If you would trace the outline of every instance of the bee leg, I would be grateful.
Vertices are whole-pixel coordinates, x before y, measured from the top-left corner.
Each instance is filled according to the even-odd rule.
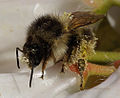
[[[61,59],[56,62],[54,63],[56,64],[64,60],[62,59]]]
[[[70,48],[68,51],[67,55],[61,60],[64,61],[65,59],[65,62],[68,62],[72,53],[73,48]],[[65,73],[64,68],[65,70],[65,64],[64,63],[62,64],[61,73]]]
[[[47,61],[45,59],[43,62],[42,69],[42,73],[41,78],[44,79],[44,69],[45,71]]]
[[[69,50],[68,48],[68,52],[66,58],[67,56],[67,63],[71,57],[73,49],[73,48],[72,46]]]
[[[64,68],[65,70],[65,65],[63,64],[62,63],[61,73],[65,73]]]
[[[48,59],[49,59],[50,55],[48,55],[44,57],[43,62],[42,69],[42,73],[41,77],[43,80],[44,76],[44,71],[46,67]]]
[[[67,52],[67,56],[66,54],[62,60],[63,62],[66,61],[64,62],[69,62],[72,52],[73,48],[70,48]],[[62,64],[61,73],[65,73],[64,69],[65,71],[65,64],[64,63]]]
[[[62,61],[64,60],[62,59],[61,59],[57,61],[56,60],[55,58],[54,60],[55,65],[56,64]],[[61,73],[64,73],[64,63],[62,66]]]
[[[79,59],[78,62],[78,67],[80,74],[81,79],[80,90],[83,90],[84,89],[83,85],[83,81],[84,77],[83,78],[83,73],[85,69],[85,60],[83,59]]]
[[[81,81],[80,86],[80,90],[83,90],[83,74],[82,76],[83,72],[80,72]]]

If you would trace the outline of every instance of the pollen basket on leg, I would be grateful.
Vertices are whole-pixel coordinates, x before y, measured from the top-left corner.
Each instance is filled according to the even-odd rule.
[[[96,38],[93,33],[94,32],[92,32],[89,30],[83,28],[83,30],[77,30],[74,32],[73,33],[70,38],[67,45],[68,45],[68,49],[66,55],[64,57],[64,65],[70,68],[70,70],[76,73],[80,76],[81,83],[80,84],[80,88],[81,90],[84,89],[85,78],[83,76],[83,72],[86,70],[87,66],[87,60],[88,56],[94,54],[94,50],[96,42]]]
[[[70,66],[73,64],[77,64],[76,63],[78,64],[79,59],[83,59],[85,62],[84,67],[87,66],[87,57],[90,55],[94,54],[94,50],[96,42],[96,38],[94,34],[90,30],[86,30],[82,29],[84,30],[79,30],[75,32],[74,33],[70,38],[70,40],[68,44],[68,51],[64,57],[64,61],[65,65]]]

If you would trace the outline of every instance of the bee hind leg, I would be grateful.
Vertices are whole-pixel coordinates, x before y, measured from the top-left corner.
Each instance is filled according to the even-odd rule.
[[[81,81],[80,86],[80,90],[83,90],[84,88],[83,84],[84,80],[83,73],[85,69],[85,60],[83,59],[79,59],[78,62],[78,68],[80,73]]]
[[[66,65],[62,64],[61,73],[65,73],[65,66]]]

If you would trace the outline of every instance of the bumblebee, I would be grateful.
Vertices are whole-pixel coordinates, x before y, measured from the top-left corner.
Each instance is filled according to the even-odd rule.
[[[85,69],[87,65],[87,56],[94,52],[95,42],[96,44],[96,38],[94,34],[91,30],[88,25],[95,23],[104,17],[103,15],[97,15],[91,12],[81,12],[79,11],[71,13],[66,13],[62,16],[59,16],[47,15],[39,17],[32,22],[27,31],[27,36],[26,41],[23,47],[23,49],[18,48],[17,46],[16,51],[17,64],[18,68],[20,68],[19,63],[19,58],[18,51],[22,52],[23,54],[23,61],[25,61],[28,65],[31,70],[30,80],[29,85],[30,88],[31,86],[34,68],[40,65],[41,62],[42,64],[42,74],[41,78],[45,77],[44,76],[44,71],[46,67],[47,63],[50,59],[53,59],[54,63],[56,63],[62,60],[63,62],[61,72],[64,72],[64,70],[66,66],[70,66],[73,64],[77,63],[81,78],[82,76],[82,74]],[[81,83],[81,88],[82,86],[82,82]],[[81,80],[82,81],[82,77]]]

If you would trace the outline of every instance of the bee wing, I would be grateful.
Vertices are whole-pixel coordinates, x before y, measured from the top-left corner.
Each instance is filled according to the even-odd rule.
[[[78,12],[73,12],[70,17],[72,18],[69,23],[68,28],[70,30],[76,29],[76,28],[84,26],[95,23],[99,20],[105,17],[104,15],[98,15],[92,12],[84,12],[76,11]]]

